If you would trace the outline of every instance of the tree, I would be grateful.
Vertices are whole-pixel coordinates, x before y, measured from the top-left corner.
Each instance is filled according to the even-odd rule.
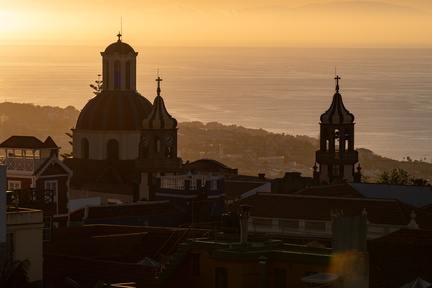
[[[31,264],[29,259],[27,259],[22,261],[18,260],[6,264],[0,267],[0,287],[27,288],[37,288],[42,287],[42,281],[36,281],[30,282],[29,279],[28,274]]]
[[[403,169],[399,168],[395,168],[389,172],[387,171],[383,171],[382,173],[378,174],[378,179],[376,183],[384,184],[401,185],[409,185],[424,186],[428,186],[430,185],[427,180],[419,178],[411,177],[407,171]]]
[[[75,128],[71,128],[71,132],[67,132],[65,133],[68,137],[72,140],[67,142],[72,146],[73,146],[73,141],[72,143],[73,135],[73,129]],[[63,153],[60,155],[63,159],[67,158],[71,158],[73,156],[72,153]]]
[[[103,87],[103,82],[104,81],[100,80],[101,74],[98,74],[98,79],[94,82],[97,84],[90,84],[89,86],[94,90],[96,90],[92,92],[96,95],[98,95],[101,91],[102,93]]]

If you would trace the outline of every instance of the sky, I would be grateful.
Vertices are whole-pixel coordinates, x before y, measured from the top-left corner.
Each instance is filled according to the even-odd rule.
[[[116,39],[115,35],[121,30],[125,41],[135,45],[164,46],[356,46],[397,46],[432,47],[432,1],[428,0],[335,1],[315,0],[225,0],[212,1],[192,0],[161,0],[157,1],[139,0],[66,0],[62,1],[54,0],[1,0],[0,19],[0,33],[3,44],[95,45]]]

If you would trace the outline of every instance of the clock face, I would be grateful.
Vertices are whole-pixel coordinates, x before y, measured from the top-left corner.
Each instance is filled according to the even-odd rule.
[[[170,147],[174,145],[174,135],[170,133],[164,136],[164,140],[165,146]]]
[[[142,134],[141,137],[141,145],[145,146],[145,147],[149,146],[149,139],[147,134]]]

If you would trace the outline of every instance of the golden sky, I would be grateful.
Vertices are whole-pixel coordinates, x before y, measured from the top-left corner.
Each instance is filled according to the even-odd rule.
[[[157,1],[139,0],[64,0],[18,0],[10,1],[0,0],[4,2],[0,11],[0,34],[5,44],[22,44],[91,45],[115,41],[116,35],[122,27],[124,41],[136,45],[169,46],[245,46],[249,45],[266,46],[284,45],[297,46],[323,45],[328,46],[390,46],[394,45],[415,46],[432,46],[432,0],[337,1],[315,0],[224,0],[213,1],[193,0],[161,0]]]

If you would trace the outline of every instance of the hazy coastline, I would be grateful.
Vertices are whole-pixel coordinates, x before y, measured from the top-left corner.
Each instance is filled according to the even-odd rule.
[[[346,108],[356,116],[356,147],[366,147],[381,155],[399,160],[409,155],[412,159],[432,159],[432,127],[428,124],[432,107],[432,82],[429,75],[432,70],[432,54],[429,49],[373,48],[332,48],[244,47],[134,47],[138,53],[137,84],[139,92],[152,102],[156,94],[155,80],[158,69],[162,79],[162,94],[170,113],[180,121],[218,122],[229,125],[235,124],[251,128],[261,128],[272,132],[319,137],[319,116],[329,108],[334,92],[334,74],[341,76],[341,92]],[[89,85],[95,81],[101,72],[101,53],[106,45],[96,46],[1,46],[0,89],[0,101],[66,107],[70,105],[80,110],[93,95]]]

